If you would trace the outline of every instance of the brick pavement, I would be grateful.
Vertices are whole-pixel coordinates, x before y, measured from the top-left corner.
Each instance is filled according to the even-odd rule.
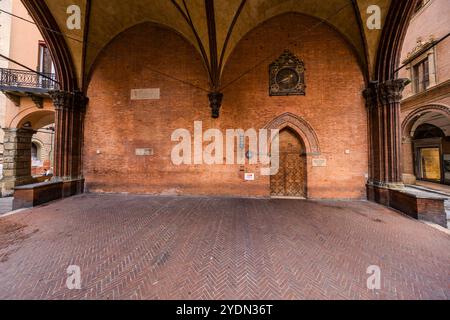
[[[100,195],[90,194],[71,198],[0,219],[0,299],[450,299],[450,236],[378,205],[366,202],[317,202],[313,201],[164,197],[125,195]],[[366,288],[367,275],[366,270],[369,265],[380,265],[382,273],[382,289],[375,293]],[[82,289],[70,291],[65,287],[68,265],[80,265],[82,272]]]

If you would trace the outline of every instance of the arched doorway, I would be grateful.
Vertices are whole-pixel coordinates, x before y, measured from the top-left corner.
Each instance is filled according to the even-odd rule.
[[[271,176],[271,182],[270,180],[271,194],[272,196],[281,197],[292,197],[307,198],[307,171],[306,150],[303,141],[295,131],[288,127],[280,131],[279,136],[280,145],[279,152],[279,156],[280,162],[278,174]]]
[[[409,115],[405,120],[403,124],[403,164],[404,182],[407,184],[414,184],[416,180],[445,184],[450,184],[450,112],[446,107],[440,106],[427,106],[419,109]]]

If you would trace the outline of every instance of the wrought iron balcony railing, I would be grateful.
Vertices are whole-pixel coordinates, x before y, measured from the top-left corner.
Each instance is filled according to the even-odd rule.
[[[39,89],[43,91],[48,91],[57,89],[58,85],[56,81],[56,74],[51,74],[43,73],[44,76],[34,72],[29,71],[12,69],[0,68],[0,89],[14,90],[16,88],[20,90],[33,89]]]

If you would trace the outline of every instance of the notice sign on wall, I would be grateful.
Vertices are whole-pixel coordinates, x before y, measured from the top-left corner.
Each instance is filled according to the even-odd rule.
[[[131,90],[131,100],[159,100],[160,98],[160,89],[158,88],[151,88],[147,89],[135,89]]]
[[[244,178],[245,181],[254,181],[255,179],[255,174],[253,173],[245,173]]]
[[[153,149],[149,148],[139,148],[141,149],[136,149],[135,153],[137,157],[138,156],[153,156],[154,152],[153,153]]]
[[[327,165],[327,160],[322,158],[316,158],[318,159],[313,159],[312,162],[312,166],[315,167],[326,167]]]

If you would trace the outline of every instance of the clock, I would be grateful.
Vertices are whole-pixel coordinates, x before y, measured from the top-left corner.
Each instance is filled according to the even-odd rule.
[[[306,88],[304,78],[304,71],[305,73],[304,63],[293,54],[286,50],[275,62],[270,65],[270,83],[269,92],[270,96],[280,96],[301,95],[305,95],[305,90]]]

